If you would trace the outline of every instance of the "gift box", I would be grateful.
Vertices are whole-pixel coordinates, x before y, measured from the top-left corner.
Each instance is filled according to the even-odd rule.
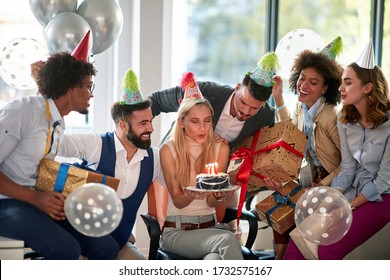
[[[231,160],[227,171],[229,175],[231,183],[235,183],[240,184],[239,182],[236,182],[237,175],[239,171],[242,164],[243,160]],[[249,176],[248,181],[248,185],[246,191],[248,192],[252,192],[257,191],[264,186],[263,180],[253,174]]]
[[[256,209],[258,213],[259,218],[270,226],[279,233],[282,234],[293,227],[295,224],[294,217],[294,213],[295,205],[298,200],[305,190],[302,186],[293,181],[291,181],[278,190],[274,192],[256,205]]]
[[[39,171],[37,180],[36,189],[40,191],[56,191],[67,195],[74,190],[87,183],[102,183],[116,190],[119,184],[119,179],[102,174],[87,167],[79,167],[66,163],[62,163],[52,160],[42,159],[39,166]]]
[[[276,123],[273,127],[266,126],[262,128],[253,136],[248,137],[232,149],[233,154],[231,160],[228,171],[231,181],[237,183],[237,176],[242,177],[238,181],[247,180],[249,192],[264,186],[263,178],[268,177],[283,182],[287,182],[298,178],[303,156],[307,142],[307,136],[288,120]],[[245,179],[245,176],[249,177]]]

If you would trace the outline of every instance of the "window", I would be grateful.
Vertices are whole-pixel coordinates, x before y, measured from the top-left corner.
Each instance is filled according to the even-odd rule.
[[[321,0],[317,1],[303,0],[298,0],[294,1],[279,1],[279,13],[278,36],[279,40],[285,34],[292,30],[299,28],[306,28],[312,30],[318,34],[323,40],[324,46],[338,36],[342,37],[344,44],[344,50],[340,57],[337,59],[341,64],[346,65],[354,61],[362,50],[370,37],[371,11],[371,5],[370,1],[360,0]]]
[[[390,56],[387,55],[387,52],[390,48],[390,4],[389,1],[385,1],[384,18],[383,39],[382,51],[383,50],[382,60],[382,64],[381,65],[383,70],[385,74],[388,79],[390,78]],[[386,3],[389,4],[387,7]]]
[[[239,1],[233,0],[189,0],[185,1],[173,1],[174,8],[179,11],[172,14],[176,17],[173,24],[173,45],[175,49],[172,63],[173,69],[172,79],[177,82],[183,72],[188,71],[194,72],[198,80],[210,80],[226,84],[235,85],[242,80],[246,72],[254,69],[259,58],[264,54],[266,19],[265,7],[266,1],[250,0],[243,0]]]
[[[266,1],[250,0],[183,0],[173,1],[172,22],[172,41],[171,82],[172,86],[176,86],[183,73],[187,71],[194,72],[198,81],[212,81],[233,86],[242,81],[245,74],[256,67],[257,62],[265,52]],[[164,120],[161,124],[161,139],[166,133],[177,116],[174,112],[163,116]]]
[[[324,46],[338,36],[343,37],[344,47],[343,53],[337,59],[344,67],[355,60],[371,36],[371,1],[359,0],[321,0],[317,1],[305,0],[288,1],[224,0],[187,0],[185,1],[173,1],[173,17],[172,84],[176,85],[182,73],[186,71],[193,71],[199,80],[211,80],[227,84],[234,85],[242,79],[243,74],[252,69],[257,61],[266,51],[267,9],[270,3],[278,3],[277,42],[290,31],[300,28],[310,29],[317,33],[322,39]],[[294,110],[296,100],[296,96],[288,91],[288,80],[284,80],[285,98],[290,110]],[[383,49],[390,45],[390,40],[387,35],[390,31],[390,20],[386,21],[386,16],[390,19],[390,12],[385,10],[384,42]],[[390,59],[384,57],[383,66],[384,70],[390,69]]]
[[[329,43],[338,36],[342,37],[344,45],[343,52],[337,60],[341,65],[345,66],[354,61],[363,49],[370,38],[370,29],[371,5],[370,1],[361,0],[357,1],[351,0],[321,0],[317,1],[303,0],[298,0],[294,1],[279,1],[279,7],[278,38],[281,39],[284,35],[293,30],[300,28],[306,28],[314,31],[322,38],[324,46]],[[288,81],[284,80],[284,87],[285,100],[291,113],[294,110],[297,97],[288,90]]]
[[[0,12],[0,50],[2,50],[6,44],[15,39],[23,37],[34,39],[45,45],[44,34],[44,29],[34,16],[25,0],[2,0]],[[0,77],[0,107],[3,106],[12,99],[22,96],[36,95],[37,89],[28,90],[22,89],[24,90],[17,89],[9,85]],[[64,118],[69,130],[67,131],[86,130],[90,129],[88,122],[88,117],[74,112],[72,112]]]

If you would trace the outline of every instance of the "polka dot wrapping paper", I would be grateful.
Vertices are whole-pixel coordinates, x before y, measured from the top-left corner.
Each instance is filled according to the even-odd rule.
[[[66,163],[61,163],[53,160],[43,159],[40,163],[38,176],[37,180],[36,189],[40,191],[57,191],[62,192],[65,196],[74,190],[87,183],[102,183],[116,190],[119,184],[119,179],[104,175],[90,170],[86,170]]]

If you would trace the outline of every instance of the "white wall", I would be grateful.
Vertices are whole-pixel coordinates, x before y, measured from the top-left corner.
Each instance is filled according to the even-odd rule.
[[[155,91],[169,86],[170,77],[171,37],[171,0],[123,0],[119,2],[125,17],[124,28],[118,42],[117,52],[118,60],[118,74],[120,78],[118,82],[120,87],[120,80],[124,72],[130,67],[139,73],[139,77],[141,86],[141,91],[145,97]],[[146,197],[140,208],[137,217],[134,233],[136,237],[136,245],[141,252],[147,255],[149,247],[149,240],[145,225],[139,215],[139,213],[147,212],[147,199]],[[155,131],[152,135],[152,146],[158,146],[161,136],[161,116],[154,119],[153,123]]]

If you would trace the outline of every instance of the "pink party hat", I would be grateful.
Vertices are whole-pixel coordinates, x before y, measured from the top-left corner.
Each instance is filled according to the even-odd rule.
[[[196,98],[203,98],[203,96],[196,82],[195,76],[194,73],[190,72],[186,72],[188,73],[184,73],[180,83],[182,88],[184,91],[184,99],[193,97]]]

